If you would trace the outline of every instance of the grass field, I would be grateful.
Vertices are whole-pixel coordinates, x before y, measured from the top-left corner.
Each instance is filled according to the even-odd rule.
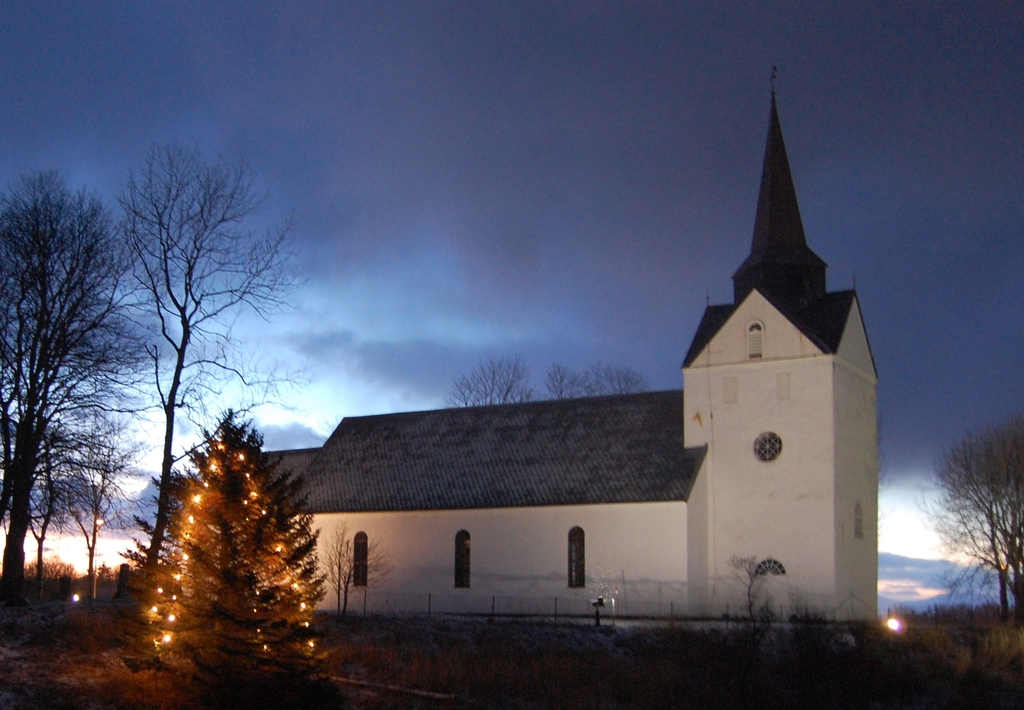
[[[375,708],[548,708],[564,710],[644,708],[1024,708],[1024,633],[995,625],[970,624],[953,616],[950,624],[924,618],[911,619],[906,632],[896,635],[877,624],[847,626],[807,623],[754,627],[740,623],[706,629],[621,627],[503,621],[371,617],[340,624],[326,616],[321,620],[330,652],[326,676],[315,691],[290,699],[294,707]],[[110,606],[74,607],[53,603],[0,611],[0,708],[207,708],[204,691],[186,677],[165,672],[133,671],[126,666],[117,613]],[[259,699],[248,698],[242,705],[259,706]],[[279,696],[266,706],[283,707]]]

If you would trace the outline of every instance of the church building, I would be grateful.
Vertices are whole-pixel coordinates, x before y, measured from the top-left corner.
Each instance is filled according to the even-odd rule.
[[[681,365],[685,390],[345,418],[321,448],[281,452],[283,467],[303,474],[322,544],[343,526],[353,543],[354,583],[349,605],[359,611],[560,614],[590,614],[599,596],[603,615],[638,617],[744,615],[748,588],[777,615],[810,613],[839,618],[871,618],[877,615],[877,508],[878,472],[875,368],[855,291],[826,291],[826,263],[807,246],[773,94],[766,150],[750,254],[733,276],[734,302],[708,306]]]

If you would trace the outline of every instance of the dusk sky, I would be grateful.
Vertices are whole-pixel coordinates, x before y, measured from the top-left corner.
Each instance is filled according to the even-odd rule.
[[[830,291],[856,286],[879,372],[883,551],[928,557],[927,543],[888,544],[942,450],[967,432],[1024,410],[1024,49],[1024,11],[1019,3],[819,3],[792,2],[366,3],[90,2],[4,3],[0,8],[0,185],[39,169],[57,169],[74,185],[96,190],[113,209],[120,183],[153,144],[178,141],[249,165],[267,199],[260,218],[270,225],[292,218],[294,265],[306,281],[269,325],[243,321],[238,332],[270,358],[304,371],[305,382],[282,394],[285,406],[257,412],[270,447],[315,446],[343,416],[440,407],[454,378],[488,355],[522,354],[541,390],[544,371],[555,361],[578,369],[597,361],[636,368],[659,390],[681,386],[680,365],[706,303],[731,302],[733,273],[749,252],[769,112],[770,76],[774,64],[779,111],[809,246],[827,262]]]

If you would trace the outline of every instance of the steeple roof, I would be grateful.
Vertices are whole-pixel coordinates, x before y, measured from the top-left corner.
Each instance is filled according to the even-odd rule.
[[[734,299],[737,304],[754,286],[771,294],[797,311],[825,292],[825,270],[828,266],[807,245],[773,91],[768,134],[750,254],[734,275]]]

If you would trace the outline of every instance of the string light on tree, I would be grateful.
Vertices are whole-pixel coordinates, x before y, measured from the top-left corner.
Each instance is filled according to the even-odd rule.
[[[300,674],[313,672],[319,659],[312,614],[323,595],[323,580],[318,570],[312,516],[302,512],[301,483],[276,470],[276,464],[262,452],[262,437],[247,424],[239,423],[230,411],[202,446],[192,456],[193,471],[182,479],[176,499],[178,508],[171,521],[167,548],[154,583],[150,622],[157,651],[192,663],[197,676],[219,684],[250,681],[254,674]],[[247,515],[251,501],[260,501],[260,515]]]

